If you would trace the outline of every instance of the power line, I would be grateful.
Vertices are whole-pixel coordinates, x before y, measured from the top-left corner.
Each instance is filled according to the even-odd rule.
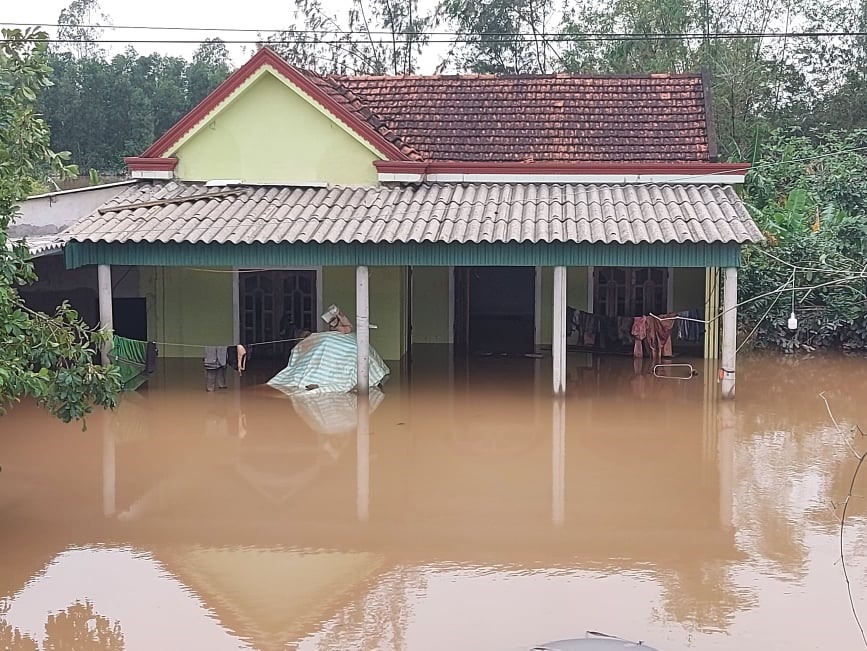
[[[467,33],[443,31],[431,31],[423,32],[403,30],[399,31],[384,30],[302,29],[291,28],[281,29],[269,28],[265,29],[253,28],[226,27],[178,26],[48,23],[0,22],[0,26],[17,27],[44,27],[63,28],[67,27],[93,29],[158,31],[191,31],[270,34],[279,34],[283,33],[325,35],[332,34],[338,31],[345,35],[368,36],[427,36],[481,38],[519,37],[569,40],[586,37],[595,38],[678,38],[701,39],[708,37],[713,38],[773,38],[866,36],[867,31],[821,31],[817,30],[793,32],[784,31],[730,32],[711,32],[704,30],[700,32],[590,32],[574,35],[566,35],[559,32],[502,32],[490,31],[474,33]]]
[[[674,33],[594,33],[576,34],[540,33],[535,35],[527,33],[481,33],[477,35],[462,33],[389,32],[377,31],[372,32],[352,31],[340,32],[350,38],[313,41],[301,36],[317,36],[336,33],[335,31],[313,30],[271,30],[271,34],[287,33],[300,36],[296,38],[220,39],[224,44],[231,45],[258,44],[264,42],[283,45],[304,44],[363,44],[361,37],[367,39],[371,36],[389,36],[410,37],[417,42],[428,44],[502,44],[504,40],[512,39],[525,41],[540,40],[550,43],[595,42],[661,42],[675,40],[713,40],[722,41],[743,39],[836,38],[867,36],[867,31],[783,32],[722,32],[706,34],[692,32]],[[149,44],[184,45],[201,44],[203,39],[157,39],[67,38],[49,37],[45,42],[57,44],[89,43],[94,44]],[[194,28],[171,28],[180,31],[201,31]],[[10,43],[11,39],[0,39],[0,43]]]

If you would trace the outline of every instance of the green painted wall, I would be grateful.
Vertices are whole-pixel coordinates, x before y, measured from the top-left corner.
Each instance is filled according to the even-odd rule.
[[[206,345],[231,344],[233,339],[232,306],[232,275],[228,273],[212,273],[172,267],[165,268],[143,267],[140,271],[140,293],[148,299],[148,335],[159,342]],[[201,357],[204,351],[199,348],[159,345],[160,357]]]
[[[449,326],[449,276],[451,271],[449,267],[413,267],[412,310],[412,332],[413,344],[448,344],[450,339]]]
[[[179,148],[175,154],[179,160],[176,172],[179,179],[201,181],[216,179],[232,179],[255,183],[294,183],[326,182],[336,184],[374,184],[378,177],[372,163],[377,157],[355,138],[270,73],[265,73],[244,90],[206,125]]]
[[[405,269],[401,267],[371,267],[369,271],[370,315],[371,324],[378,327],[371,331],[371,343],[384,359],[394,361],[401,359],[406,352],[404,342],[406,338],[406,315],[404,301],[406,296]],[[323,309],[332,304],[338,305],[354,324],[356,315],[355,292],[356,271],[354,267],[325,267],[323,271]]]
[[[705,301],[705,268],[674,268],[673,273],[673,309],[677,312],[694,308],[702,309]]]
[[[148,299],[148,333],[156,341],[205,345],[232,342],[232,278],[230,273],[211,273],[176,267],[141,267],[140,272],[140,294]],[[379,327],[371,332],[371,342],[385,360],[397,361],[406,353],[407,327],[407,283],[405,267],[370,267],[371,323]],[[449,340],[449,267],[414,267],[413,272],[413,343],[447,344]],[[334,302],[355,322],[355,267],[324,267],[323,272],[323,309]],[[701,306],[704,301],[704,268],[675,269],[673,283],[674,309],[678,311]],[[541,344],[550,346],[552,337],[552,309],[553,269],[544,266],[541,270]],[[569,267],[567,279],[567,303],[573,307],[587,311],[589,268]],[[202,349],[160,345],[160,355],[164,357],[200,357]]]
[[[553,267],[541,267],[542,280],[541,293],[541,344],[550,346],[552,342],[553,328],[552,318],[553,314]],[[588,299],[589,268],[585,267],[567,267],[567,305],[580,310],[589,311]]]

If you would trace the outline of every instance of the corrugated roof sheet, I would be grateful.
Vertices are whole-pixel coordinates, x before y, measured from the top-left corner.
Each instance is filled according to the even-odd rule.
[[[422,76],[317,76],[314,80],[328,95],[370,123],[412,158],[465,161],[636,161],[645,162],[710,161],[714,155],[707,111],[708,96],[700,74],[673,75],[667,74],[616,76],[558,74],[510,76],[480,75]]]
[[[280,242],[353,243],[435,242],[454,243],[507,242],[668,243],[741,243],[761,241],[761,234],[734,190],[727,186],[634,184],[630,185],[584,184],[424,184],[409,186],[349,187],[234,186],[219,188],[173,181],[138,184],[106,203],[102,208],[73,225],[67,233],[70,240],[86,242],[187,242],[248,244]]]
[[[18,238],[9,239],[9,244],[24,242],[28,248],[31,257],[34,258],[62,253],[67,240],[66,233],[56,234],[57,235]]]

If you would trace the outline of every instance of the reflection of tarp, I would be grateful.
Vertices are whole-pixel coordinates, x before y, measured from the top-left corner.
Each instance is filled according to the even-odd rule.
[[[351,393],[333,394],[317,393],[310,394],[306,393],[289,392],[295,411],[311,429],[319,433],[329,435],[350,433],[355,431],[357,424],[357,405],[358,395]],[[374,388],[369,391],[370,414],[380,405],[384,398],[383,392]]]
[[[357,383],[357,342],[355,334],[344,334],[333,332],[312,334],[296,345],[292,352],[287,366],[269,381],[268,385],[282,390],[295,389],[306,394],[321,393],[346,393],[353,390]],[[370,347],[370,386],[377,386],[390,374],[390,370],[376,351]]]
[[[109,357],[113,365],[118,368],[121,378],[123,391],[134,391],[147,381],[148,374],[146,370],[147,358],[147,342],[134,340],[115,335],[113,339],[112,347]]]

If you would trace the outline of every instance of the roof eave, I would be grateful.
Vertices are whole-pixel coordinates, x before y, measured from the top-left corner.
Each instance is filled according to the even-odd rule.
[[[554,182],[661,182],[738,184],[743,182],[745,175],[750,167],[749,163],[689,162],[666,163],[650,162],[558,162],[541,161],[525,162],[512,161],[490,162],[456,161],[378,161],[374,163],[379,175],[379,180],[384,182],[447,181],[483,182],[487,180],[500,182],[519,181]]]

